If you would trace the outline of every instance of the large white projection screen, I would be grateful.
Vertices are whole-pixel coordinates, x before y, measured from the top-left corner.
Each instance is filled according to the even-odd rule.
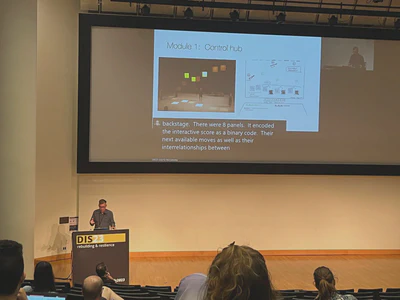
[[[367,164],[396,165],[400,164],[399,145],[400,124],[398,117],[400,110],[398,72],[400,68],[400,42],[395,41],[289,36],[158,30],[123,28],[93,27],[91,47],[90,137],[89,162],[195,162]]]

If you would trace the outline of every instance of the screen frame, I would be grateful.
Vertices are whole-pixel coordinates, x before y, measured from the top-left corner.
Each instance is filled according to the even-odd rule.
[[[179,162],[175,163],[161,162],[90,162],[89,158],[90,146],[90,120],[91,58],[91,27],[109,27],[198,31],[238,33],[267,34],[351,38],[383,40],[400,40],[400,30],[375,28],[362,28],[358,27],[290,24],[280,24],[260,22],[236,22],[216,20],[192,20],[152,17],[105,15],[81,13],[79,17],[79,68],[78,91],[78,123],[77,156],[77,173],[85,174],[92,173],[200,173],[215,174],[300,174],[323,175],[373,175],[396,176],[400,175],[400,165],[337,164],[279,163],[229,163]]]

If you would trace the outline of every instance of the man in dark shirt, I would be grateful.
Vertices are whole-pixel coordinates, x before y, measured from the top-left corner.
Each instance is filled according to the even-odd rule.
[[[104,285],[105,284],[116,284],[115,280],[113,278],[109,272],[108,273],[107,267],[103,261],[96,266],[96,272],[98,276],[102,279]]]
[[[100,201],[99,199],[99,209],[95,210],[92,215],[90,222],[90,226],[95,226],[95,229],[115,229],[115,223],[113,213],[112,211],[106,209],[107,207],[107,202],[105,199],[101,199]]]
[[[365,68],[365,61],[363,56],[359,54],[359,50],[358,47],[354,47],[353,49],[353,53],[350,58],[349,62],[349,66],[355,68]]]

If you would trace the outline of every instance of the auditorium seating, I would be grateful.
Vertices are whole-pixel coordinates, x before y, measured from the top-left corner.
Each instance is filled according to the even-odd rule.
[[[111,288],[114,292],[126,300],[174,300],[179,287],[175,287],[173,292],[171,286],[152,286],[148,285],[144,286],[138,285],[121,285],[111,284],[113,285],[106,285]],[[338,290],[338,293],[343,294],[352,294],[359,300],[400,300],[400,288],[388,288],[384,291],[382,288],[374,289],[364,289],[353,290],[355,289]],[[314,300],[318,293],[316,290],[307,290],[295,289],[293,290],[284,290],[278,291],[282,300]],[[67,300],[83,300],[82,293],[82,284],[75,284],[71,288],[67,282],[57,282],[56,285],[57,292],[60,294],[67,294]],[[32,285],[34,281],[26,279],[23,285]]]

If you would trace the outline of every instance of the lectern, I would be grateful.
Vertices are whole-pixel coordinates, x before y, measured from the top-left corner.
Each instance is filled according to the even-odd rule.
[[[74,283],[82,284],[83,280],[88,276],[92,275],[96,275],[96,265],[101,262],[104,262],[107,266],[109,272],[118,284],[129,284],[129,229],[124,229],[122,230],[102,230],[79,232],[74,232],[72,235],[72,274]]]

